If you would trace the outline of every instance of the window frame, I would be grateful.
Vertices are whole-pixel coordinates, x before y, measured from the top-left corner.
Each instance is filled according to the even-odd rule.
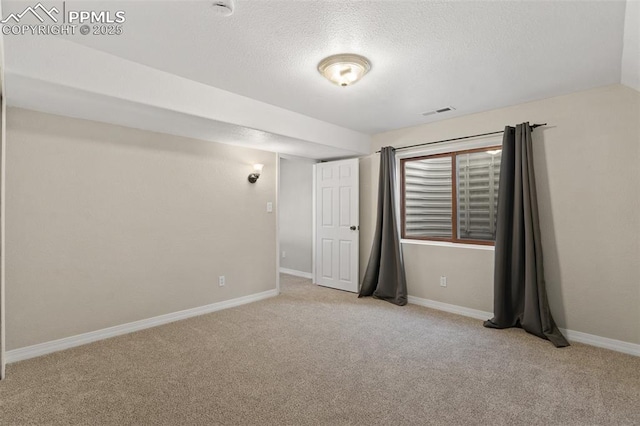
[[[400,200],[401,228],[401,239],[409,241],[433,241],[457,244],[466,244],[488,246],[495,246],[495,241],[468,239],[458,239],[458,193],[457,182],[458,178],[457,161],[457,155],[461,155],[478,152],[484,152],[492,150],[502,149],[502,145],[489,145],[476,148],[461,149],[422,155],[408,156],[399,159],[400,179]],[[452,171],[452,238],[443,237],[406,236],[406,209],[405,202],[406,196],[405,173],[406,175],[405,163],[409,161],[415,161],[443,157],[451,157]]]

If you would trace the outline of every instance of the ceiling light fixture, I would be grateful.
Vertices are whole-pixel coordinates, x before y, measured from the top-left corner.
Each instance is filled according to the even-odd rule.
[[[371,69],[371,65],[367,58],[354,54],[338,54],[323,59],[318,65],[318,71],[326,78],[334,84],[344,87],[354,84],[358,81]]]
[[[212,6],[214,13],[218,15],[223,17],[227,17],[233,14],[234,8],[234,0],[220,0],[213,2],[213,6]]]

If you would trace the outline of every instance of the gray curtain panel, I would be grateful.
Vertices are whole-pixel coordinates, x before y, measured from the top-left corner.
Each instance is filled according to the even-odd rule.
[[[403,257],[400,242],[399,223],[395,207],[396,175],[395,171],[396,167],[395,152],[394,147],[382,147],[380,155],[381,160],[380,165],[377,218],[375,233],[369,261],[358,297],[371,296],[402,306],[407,304],[407,291]]]
[[[485,322],[485,327],[498,328],[520,327],[530,333],[550,341],[558,348],[570,345],[557,327],[549,309],[544,276],[542,251],[532,151],[532,135],[529,123],[522,123],[515,128],[507,126],[504,132],[500,175],[495,250],[494,293],[494,318]]]

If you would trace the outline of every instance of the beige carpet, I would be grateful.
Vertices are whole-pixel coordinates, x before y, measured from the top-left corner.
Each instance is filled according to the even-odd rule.
[[[382,301],[357,298],[352,294],[311,285],[307,280],[284,275],[281,296],[275,298],[131,334],[8,366],[8,379],[0,383],[0,425],[32,424],[205,425],[294,425],[487,424],[640,425],[640,358],[578,344],[557,350],[551,344],[518,330],[499,331],[483,328],[480,321],[414,306],[398,307]]]

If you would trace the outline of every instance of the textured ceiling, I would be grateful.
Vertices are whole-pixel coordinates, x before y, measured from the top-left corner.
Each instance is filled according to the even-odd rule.
[[[221,18],[211,12],[211,2],[168,1],[156,2],[102,2],[105,9],[124,9],[127,17],[123,36],[72,36],[73,41],[177,75],[355,130],[371,134],[590,88],[620,82],[625,3],[620,1],[511,1],[507,2],[355,1],[265,1],[237,0],[235,13],[230,18]],[[360,83],[347,88],[334,87],[317,73],[316,65],[325,56],[343,52],[359,53],[371,59],[373,69]],[[427,118],[420,113],[450,105],[458,110]]]
[[[75,35],[71,37],[4,35],[6,97],[9,105],[138,128],[317,159],[343,158],[366,154],[371,150],[369,134],[453,117],[620,82],[639,89],[638,1],[510,1],[440,2],[426,1],[238,0],[235,15],[224,19],[212,13],[212,1],[66,1],[42,1],[45,5],[88,10],[125,10],[127,19],[122,36]],[[370,58],[374,69],[359,83],[346,89],[332,85],[317,74],[316,65],[323,57],[340,52],[360,53]],[[33,1],[2,2],[3,17],[20,12]],[[456,107],[456,111],[425,117],[420,113],[448,106]]]

